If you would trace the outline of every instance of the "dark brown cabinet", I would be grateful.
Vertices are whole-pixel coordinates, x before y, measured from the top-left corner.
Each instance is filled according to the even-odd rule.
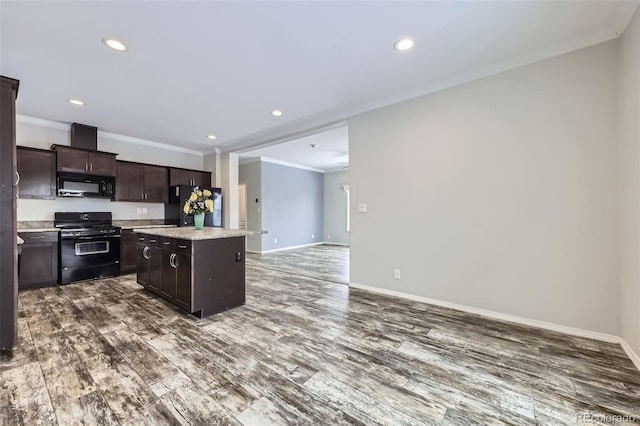
[[[58,238],[59,234],[56,230],[55,232],[29,232],[19,233],[19,235],[24,241],[22,248],[21,261],[19,275],[19,289],[26,289],[47,286],[56,284],[58,280]]]
[[[245,304],[245,268],[244,257],[245,237],[223,238],[191,241],[140,233],[138,241],[138,271],[137,282],[156,294],[184,309],[201,317],[206,316]]]
[[[120,273],[123,274],[127,274],[136,272],[138,259],[137,249],[138,235],[132,230],[123,228],[121,236],[121,244]]]
[[[202,171],[173,168],[169,168],[169,186],[183,185],[200,186],[211,187],[211,173]]]
[[[0,350],[12,350],[15,343],[17,318],[17,283],[16,208],[17,182],[16,166],[16,113],[15,104],[18,93],[19,81],[5,76],[0,76],[0,201],[0,259]]]
[[[22,147],[17,147],[17,171],[19,176],[18,185],[18,194],[19,198],[28,199],[56,199],[56,155],[54,151]]]
[[[95,175],[116,176],[116,154],[88,150],[58,145],[51,147],[55,150],[57,157],[56,163],[57,165],[56,170],[59,172],[69,172]]]
[[[164,203],[168,202],[168,172],[166,167],[122,161],[116,161],[116,201],[130,201],[157,202]]]

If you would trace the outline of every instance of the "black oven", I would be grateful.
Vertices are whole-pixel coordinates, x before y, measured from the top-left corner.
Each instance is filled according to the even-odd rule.
[[[78,281],[101,278],[120,275],[120,251],[121,227],[111,226],[111,212],[98,212],[96,213],[55,213],[55,226],[60,228],[59,277],[61,285]]]
[[[61,197],[82,197],[105,198],[115,198],[115,177],[111,176],[98,176],[69,173],[59,173],[57,176],[57,194]]]

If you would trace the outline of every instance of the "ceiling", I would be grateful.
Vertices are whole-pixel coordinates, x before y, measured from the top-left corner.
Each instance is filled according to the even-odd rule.
[[[459,83],[617,37],[633,14],[638,2],[596,1],[585,2],[535,1],[460,2],[416,1],[160,1],[152,2],[130,1],[0,1],[0,73],[21,80],[17,114],[63,122],[77,122],[96,126],[105,131],[207,152],[236,150],[274,141],[291,134],[336,122],[365,111]],[[109,50],[101,42],[102,37],[115,37],[126,43],[129,51],[120,53]],[[410,52],[395,52],[391,46],[402,36],[412,36],[417,43]],[[83,108],[68,104],[68,98],[80,98],[87,104]],[[283,117],[273,117],[270,112],[275,108],[283,109]],[[206,137],[212,133],[218,136],[214,142]]]
[[[322,131],[311,135],[293,139],[288,141],[240,153],[241,162],[246,162],[260,157],[270,160],[276,160],[297,165],[301,165],[319,171],[333,171],[347,169],[349,162],[348,127],[345,125]]]

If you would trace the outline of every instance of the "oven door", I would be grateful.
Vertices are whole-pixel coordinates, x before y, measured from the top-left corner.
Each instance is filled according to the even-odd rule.
[[[71,269],[95,267],[101,265],[117,264],[120,260],[120,235],[115,235],[111,236],[70,237],[61,239],[60,248],[60,266],[62,270]]]

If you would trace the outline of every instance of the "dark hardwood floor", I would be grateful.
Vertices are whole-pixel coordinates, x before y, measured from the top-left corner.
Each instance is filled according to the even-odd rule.
[[[640,374],[619,346],[488,319],[458,311],[351,289],[343,284],[294,273],[298,264],[314,264],[316,258],[301,260],[299,254],[291,253],[292,264],[279,270],[259,256],[247,260],[247,305],[200,320],[151,295],[135,283],[134,275],[20,292],[19,345],[12,358],[0,360],[0,425],[145,424],[154,425],[271,424],[474,425],[503,424],[529,425],[590,424],[585,416],[600,416],[600,425],[617,416],[634,416],[640,423]]]

